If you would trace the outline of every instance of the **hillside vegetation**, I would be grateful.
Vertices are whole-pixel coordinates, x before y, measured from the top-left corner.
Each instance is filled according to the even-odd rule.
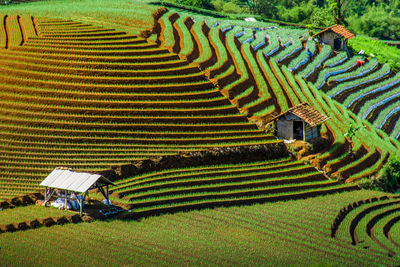
[[[256,27],[251,23],[220,19],[161,8],[155,3],[135,1],[56,1],[16,3],[2,8],[0,35],[0,198],[7,200],[0,203],[0,263],[7,265],[80,265],[85,264],[108,265],[316,265],[360,266],[399,265],[399,197],[393,194],[359,189],[355,182],[376,175],[385,166],[386,174],[398,177],[397,163],[386,165],[390,157],[399,154],[400,112],[397,108],[400,77],[389,67],[373,59],[361,67],[356,67],[357,56],[351,58],[345,53],[338,53],[311,40],[307,30],[290,28],[264,23]],[[102,173],[115,182],[110,188],[112,202],[126,210],[114,218],[92,222],[94,218],[32,205],[41,195],[13,197],[40,190],[39,182],[56,166],[67,166],[79,171]],[[305,102],[330,118],[321,127],[321,138],[310,144],[287,145],[275,137],[273,119],[290,108]],[[91,200],[100,201],[104,198],[92,191]]]
[[[39,182],[56,166],[69,166],[79,170],[97,172],[150,157],[175,154],[187,150],[200,150],[212,147],[237,146],[253,144],[273,144],[280,141],[258,129],[243,116],[195,66],[190,65],[165,49],[140,37],[123,32],[66,20],[35,18],[35,36],[25,38],[22,46],[12,46],[2,52],[0,72],[2,98],[0,102],[2,165],[0,172],[2,184],[0,195],[4,197],[37,190]],[[7,22],[13,17],[16,22],[19,16],[7,16]]]
[[[251,16],[255,16],[259,20],[263,20],[300,25],[310,27],[308,28],[326,27],[336,24],[344,24],[356,33],[387,40],[398,40],[400,37],[400,0],[394,0],[389,1],[383,0],[365,0],[357,1],[335,0],[271,0],[267,1],[261,0],[163,0],[162,3],[168,7],[174,6],[184,10],[193,10],[206,15],[222,17],[239,17],[243,18]]]

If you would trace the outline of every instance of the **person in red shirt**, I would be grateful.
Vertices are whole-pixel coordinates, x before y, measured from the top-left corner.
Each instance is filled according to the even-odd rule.
[[[363,60],[357,60],[356,65],[357,63],[357,67],[360,67],[364,65],[365,63],[365,61]]]

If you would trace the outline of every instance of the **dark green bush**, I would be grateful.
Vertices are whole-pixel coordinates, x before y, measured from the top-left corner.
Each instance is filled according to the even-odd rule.
[[[0,5],[7,5],[12,3],[14,1],[12,0],[0,0]]]
[[[176,3],[184,5],[186,5],[201,8],[209,9],[212,8],[211,4],[211,0],[176,0]]]
[[[363,188],[372,190],[376,190],[395,193],[399,189],[400,185],[400,159],[396,157],[391,157],[388,161],[384,167],[378,175],[367,179],[367,178],[362,180],[359,185]]]
[[[394,40],[400,39],[400,16],[395,12],[389,12],[382,6],[373,6],[369,8],[367,12],[360,16],[352,16],[347,19],[350,24],[350,29],[358,33],[381,39]]]
[[[216,11],[221,12],[223,12],[229,14],[241,14],[245,9],[239,6],[237,1],[231,1],[217,0],[213,0],[211,3]]]
[[[185,10],[208,16],[210,16],[218,18],[222,18],[227,17],[223,14],[222,14],[219,12],[202,8],[196,7],[189,5],[181,4],[173,2],[167,1],[162,1],[161,4],[166,7],[176,8]]]

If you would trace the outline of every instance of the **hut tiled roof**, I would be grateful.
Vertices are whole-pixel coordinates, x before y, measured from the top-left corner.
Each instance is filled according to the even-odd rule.
[[[279,115],[278,117],[285,114],[289,112],[297,116],[302,119],[311,126],[314,126],[320,124],[330,118],[321,113],[307,103],[302,103],[289,109],[285,112]]]
[[[350,31],[343,26],[341,25],[336,25],[338,24],[331,26],[314,35],[313,37],[317,36],[327,31],[331,31],[335,32],[335,33],[340,35],[347,39],[351,39],[351,38],[355,37],[355,34]]]

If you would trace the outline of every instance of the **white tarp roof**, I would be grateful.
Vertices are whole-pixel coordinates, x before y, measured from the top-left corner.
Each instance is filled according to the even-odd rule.
[[[77,172],[70,170],[60,169],[56,168],[44,179],[40,185],[43,186],[60,189],[76,192],[82,193],[87,191],[90,187],[100,179],[101,182],[105,184],[114,184],[106,178],[101,175],[97,174],[93,174],[81,172]]]
[[[252,22],[257,22],[257,20],[253,17],[247,17],[249,18],[244,18],[245,21]]]

